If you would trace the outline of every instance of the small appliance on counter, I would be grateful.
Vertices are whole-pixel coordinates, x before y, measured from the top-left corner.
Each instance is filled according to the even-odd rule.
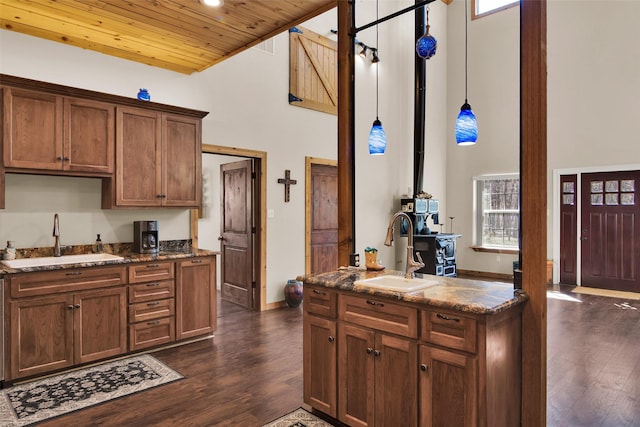
[[[134,238],[133,251],[144,254],[151,253],[156,253],[159,251],[158,222],[154,220],[148,221],[134,221]]]

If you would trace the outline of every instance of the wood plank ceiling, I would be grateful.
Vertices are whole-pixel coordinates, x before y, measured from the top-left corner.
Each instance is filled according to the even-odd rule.
[[[0,23],[4,29],[39,37],[186,74],[201,71],[336,6],[336,0],[225,0],[221,7],[213,8],[202,4],[200,0],[0,0]]]

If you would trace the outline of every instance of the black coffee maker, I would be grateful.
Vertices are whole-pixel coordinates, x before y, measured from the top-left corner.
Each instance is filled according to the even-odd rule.
[[[150,221],[134,221],[134,243],[133,250],[136,252],[145,254],[150,253],[156,253],[159,251],[158,224],[154,219]]]

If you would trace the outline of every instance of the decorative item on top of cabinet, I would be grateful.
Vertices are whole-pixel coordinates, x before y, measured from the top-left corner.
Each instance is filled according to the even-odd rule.
[[[3,92],[3,149],[3,166],[8,169],[60,172],[58,174],[108,176],[113,172],[114,158],[115,123],[115,105],[93,100],[76,98],[41,92],[9,87],[4,87]]]
[[[103,208],[132,207],[199,207],[201,200],[201,120],[196,118],[167,114],[140,108],[126,107],[118,107],[116,113],[116,125],[118,130],[116,138],[116,172],[114,178],[103,180]]]

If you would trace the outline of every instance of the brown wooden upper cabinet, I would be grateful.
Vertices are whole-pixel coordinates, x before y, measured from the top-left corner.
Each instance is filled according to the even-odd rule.
[[[197,207],[201,203],[201,119],[153,111],[140,108],[123,106],[116,109],[116,172],[113,180],[105,180],[105,188],[103,192],[103,208],[120,207],[152,207],[156,206]]]
[[[114,159],[115,109],[113,104],[86,99],[82,99],[10,87],[4,87],[3,92],[3,111],[4,119],[3,142],[3,165],[8,170],[48,171],[82,175],[110,175],[113,171]]]

